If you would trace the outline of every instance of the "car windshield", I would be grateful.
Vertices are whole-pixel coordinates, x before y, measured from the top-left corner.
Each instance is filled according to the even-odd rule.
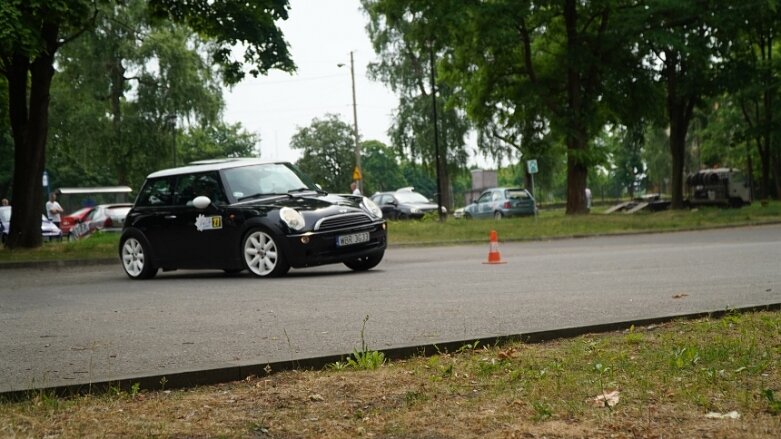
[[[416,192],[408,191],[402,192],[396,192],[395,196],[399,202],[404,203],[428,203],[430,202],[427,198],[420,194]]]
[[[224,170],[224,175],[231,194],[238,200],[264,195],[285,194],[292,192],[306,190],[318,191],[315,184],[294,167],[286,164],[273,163],[239,167]]]

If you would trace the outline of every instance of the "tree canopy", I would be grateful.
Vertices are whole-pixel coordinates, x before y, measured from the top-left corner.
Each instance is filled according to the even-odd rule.
[[[13,190],[14,218],[8,244],[10,248],[40,246],[40,211],[43,201],[41,176],[44,169],[49,128],[49,107],[56,54],[61,48],[93,30],[107,17],[109,26],[103,28],[106,33],[128,34],[126,42],[134,38],[137,29],[125,29],[121,18],[114,15],[123,6],[104,0],[10,0],[0,3],[0,72],[8,84],[8,114],[14,146]],[[211,63],[219,68],[226,83],[235,83],[244,77],[244,66],[249,66],[248,72],[253,75],[263,74],[272,69],[291,71],[295,68],[277,21],[287,19],[288,0],[260,0],[249,2],[238,0],[150,0],[139,4],[149,17],[189,28],[207,43],[204,48]],[[116,47],[118,64],[113,65],[113,74],[124,75],[122,57],[131,53],[124,44]],[[168,88],[191,86],[186,77],[172,77]],[[241,46],[241,59],[233,58],[234,46]],[[163,116],[173,115],[175,120],[181,120],[182,113],[166,112]],[[111,85],[122,88],[121,81],[114,80]],[[159,49],[163,50],[168,41],[160,41]],[[112,134],[115,141],[121,130],[115,130]],[[114,90],[113,97],[119,96],[121,90]],[[114,111],[114,123],[118,120]]]

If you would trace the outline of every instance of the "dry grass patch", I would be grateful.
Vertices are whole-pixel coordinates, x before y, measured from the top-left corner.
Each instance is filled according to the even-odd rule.
[[[128,392],[60,399],[39,395],[27,402],[0,404],[0,437],[244,437],[269,438],[327,437],[428,438],[471,437],[781,437],[781,313],[730,315],[718,320],[685,321],[617,333],[594,335],[536,345],[518,343],[492,347],[470,347],[459,352],[387,363],[375,370],[337,369],[286,372],[229,384],[185,390]],[[594,403],[594,397],[617,390],[619,399],[613,406]],[[712,419],[707,416],[726,415],[734,411],[739,419]]]

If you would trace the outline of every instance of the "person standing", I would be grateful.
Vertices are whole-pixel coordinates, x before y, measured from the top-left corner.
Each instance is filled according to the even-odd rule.
[[[357,182],[354,181],[351,183],[351,187],[352,195],[361,196],[359,195],[363,195],[358,187]]]
[[[48,201],[45,206],[46,210],[47,217],[59,228],[60,227],[61,215],[63,213],[63,209],[60,204],[56,200],[56,193],[51,193]]]
[[[592,202],[592,193],[590,189],[591,188],[586,187],[585,189],[586,207],[587,212],[591,212]]]

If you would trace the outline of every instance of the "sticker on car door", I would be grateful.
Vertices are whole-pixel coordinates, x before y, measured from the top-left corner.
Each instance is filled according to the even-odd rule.
[[[201,214],[196,218],[195,225],[198,231],[215,230],[222,229],[222,216],[210,216],[208,217]]]

